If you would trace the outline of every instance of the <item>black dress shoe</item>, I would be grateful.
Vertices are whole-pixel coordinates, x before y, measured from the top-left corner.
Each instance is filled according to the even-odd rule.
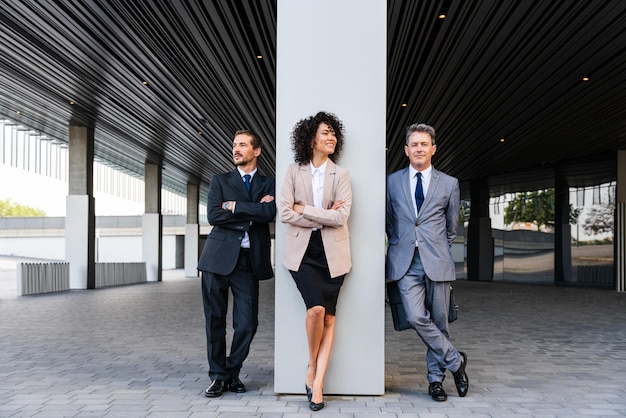
[[[205,391],[205,396],[208,397],[217,397],[221,396],[226,388],[226,384],[224,380],[219,379],[215,379],[212,383]]]
[[[462,397],[466,396],[469,388],[469,380],[465,370],[467,363],[467,357],[465,353],[459,352],[461,356],[461,365],[457,371],[453,373],[455,383],[459,396]]]
[[[429,386],[429,394],[432,398],[434,400],[439,402],[446,401],[447,399],[447,395],[443,388],[443,387],[441,382],[432,382]]]
[[[305,388],[307,396],[307,400],[310,402],[311,402],[312,396],[312,389],[305,383]]]
[[[238,377],[236,378],[232,378],[228,386],[228,390],[235,393],[245,393],[246,389],[244,385],[240,380]]]

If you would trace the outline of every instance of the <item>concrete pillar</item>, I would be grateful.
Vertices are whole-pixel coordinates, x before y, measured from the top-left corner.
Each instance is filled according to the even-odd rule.
[[[198,277],[198,272],[197,267],[199,256],[199,186],[188,182],[187,187],[187,210],[185,232],[184,263],[185,277]]]
[[[384,329],[385,307],[384,297],[386,138],[386,18],[386,0],[300,0],[278,0],[277,45],[277,196],[280,192],[287,166],[294,161],[290,145],[290,133],[296,122],[321,110],[335,113],[343,122],[346,129],[346,142],[339,164],[350,171],[353,194],[352,212],[349,221],[353,268],[346,278],[340,294],[337,309],[335,343],[325,381],[325,394],[379,395],[384,393]],[[274,390],[279,393],[303,393],[308,354],[305,327],[305,306],[289,272],[282,265],[284,247],[285,225],[276,220],[275,346]]]
[[[616,289],[620,292],[626,292],[626,150],[617,150],[617,174],[616,197],[616,206],[614,228],[614,266],[616,285]]]
[[[569,222],[569,208],[570,204],[569,197],[569,186],[565,177],[561,170],[557,168],[555,183],[555,240],[554,245],[555,255],[554,259],[555,265],[555,283],[561,283],[571,281],[572,269],[571,240],[571,230]]]
[[[95,202],[93,196],[94,129],[80,126],[69,126],[69,191],[66,201],[65,243],[66,261],[70,263],[70,289],[95,289]]]
[[[142,251],[143,257],[143,261],[146,262],[147,274],[147,281],[162,281],[162,226],[161,203],[162,169],[160,165],[147,163],[145,166],[145,174],[144,178],[145,186],[145,212],[142,219],[143,243]]]
[[[487,178],[475,180],[471,182],[470,187],[471,209],[467,232],[467,270],[468,280],[481,281],[489,281],[493,279],[494,263],[494,241],[492,236],[491,223],[489,215],[489,188]]]

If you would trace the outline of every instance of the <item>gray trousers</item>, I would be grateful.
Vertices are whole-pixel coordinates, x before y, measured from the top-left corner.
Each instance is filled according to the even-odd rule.
[[[407,320],[427,347],[426,361],[428,370],[427,376],[429,383],[438,382],[443,382],[446,370],[457,371],[461,364],[461,358],[457,350],[450,341],[448,318],[450,283],[444,282],[430,281],[429,285],[432,286],[432,307],[430,311],[426,309],[426,280],[430,280],[426,275],[417,249],[416,249],[410,269],[404,277],[398,281],[398,287],[406,313]]]

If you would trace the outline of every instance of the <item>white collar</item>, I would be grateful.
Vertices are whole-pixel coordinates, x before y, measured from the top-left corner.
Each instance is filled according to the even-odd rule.
[[[422,178],[430,178],[431,173],[433,168],[432,163],[429,167],[422,171],[420,171],[421,174],[422,172]],[[413,178],[418,172],[412,165],[409,165],[410,177]]]
[[[314,167],[311,161],[310,163],[310,167],[312,175],[316,171],[314,170],[318,170],[320,174],[324,175],[327,167],[328,160],[326,160],[322,165],[318,167]]]
[[[240,167],[237,167],[237,169],[239,173],[243,180],[244,175],[249,174],[251,178],[252,179],[257,171],[257,168],[256,168],[252,171],[249,173],[244,172]]]

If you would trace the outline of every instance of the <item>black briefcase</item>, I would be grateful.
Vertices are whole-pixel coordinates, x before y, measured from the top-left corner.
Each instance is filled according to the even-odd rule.
[[[391,310],[394,328],[397,332],[411,328],[406,319],[406,314],[397,284],[397,281],[386,282],[387,296],[387,300]],[[457,320],[459,307],[456,303],[453,286],[450,284],[450,297],[448,319],[450,323]],[[430,309],[432,298],[431,286],[427,282],[427,295],[426,299],[427,309]],[[429,283],[429,278],[425,280]]]
[[[391,311],[395,331],[400,331],[405,330],[410,328],[410,327],[406,319],[406,315],[400,294],[397,284],[397,281],[386,282],[387,298]]]

